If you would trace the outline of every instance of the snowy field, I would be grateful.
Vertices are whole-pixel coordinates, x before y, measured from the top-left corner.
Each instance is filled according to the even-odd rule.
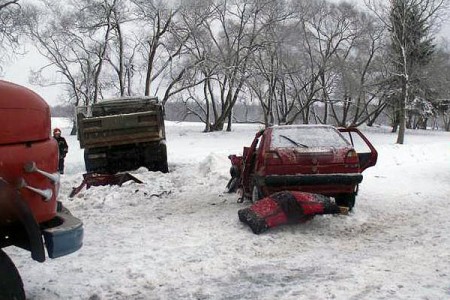
[[[318,216],[308,223],[274,228],[261,235],[254,235],[249,228],[238,220],[237,211],[250,203],[237,204],[237,194],[224,194],[224,188],[229,178],[229,153],[241,153],[243,145],[250,145],[259,125],[235,125],[232,132],[202,133],[203,124],[166,122],[170,173],[149,172],[144,168],[131,172],[145,184],[127,183],[121,187],[95,187],[81,192],[73,199],[68,198],[71,188],[80,185],[84,171],[83,156],[75,136],[69,136],[69,123],[55,118],[52,126],[60,126],[69,144],[69,153],[66,162],[66,173],[62,178],[61,201],[84,222],[85,234],[83,249],[73,254],[41,264],[31,260],[29,252],[10,247],[6,249],[20,271],[28,299],[292,299],[450,299],[450,133],[431,131],[408,131],[405,145],[395,145],[396,136],[386,128],[368,128],[363,130],[379,151],[378,165],[365,171],[354,211],[348,216]]]

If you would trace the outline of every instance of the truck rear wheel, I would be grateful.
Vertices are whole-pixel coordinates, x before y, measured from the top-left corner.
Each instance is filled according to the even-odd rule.
[[[147,167],[148,171],[159,171],[163,173],[168,173],[169,169],[167,159],[167,151],[165,143],[159,143],[157,144],[152,144],[148,146],[144,149],[144,155],[143,166]]]
[[[97,173],[106,172],[107,166],[108,168],[108,163],[106,154],[103,150],[97,151],[89,149],[85,149],[84,152],[84,157],[86,172],[95,172]]]
[[[162,172],[163,173],[168,173],[169,171],[167,159],[167,150],[166,145],[167,144],[163,143],[161,144],[160,145],[160,155],[158,165],[158,170]]]
[[[0,249],[0,300],[14,299],[17,300],[25,300],[25,293],[23,287],[23,283],[17,269],[11,260],[4,251]]]
[[[168,173],[169,169],[168,168],[168,164],[165,160],[165,162],[159,162],[158,166],[158,170],[163,173]]]

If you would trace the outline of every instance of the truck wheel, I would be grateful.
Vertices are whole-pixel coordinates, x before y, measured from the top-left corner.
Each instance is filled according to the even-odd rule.
[[[355,204],[355,194],[346,194],[344,195],[337,196],[336,195],[335,200],[336,205],[341,206],[348,207],[350,212],[352,210]]]
[[[23,283],[17,269],[11,260],[6,254],[3,250],[0,250],[0,300],[14,299],[17,300],[25,300],[25,293],[23,287]]]
[[[168,167],[168,163],[166,162],[161,162],[157,165],[159,165],[158,168],[158,170],[162,172],[163,173],[168,173],[169,171]]]
[[[92,172],[92,167],[89,159],[88,156],[89,153],[87,149],[84,150],[84,154],[85,168],[87,173]]]
[[[163,173],[168,173],[169,171],[167,157],[167,151],[166,144],[164,143],[162,144],[160,144],[160,152],[161,154],[159,160],[160,158],[158,165],[158,170],[162,172]]]

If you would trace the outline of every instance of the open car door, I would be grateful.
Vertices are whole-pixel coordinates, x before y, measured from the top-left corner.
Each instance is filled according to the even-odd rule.
[[[344,134],[345,137],[351,142],[355,149],[358,155],[360,166],[360,170],[361,172],[370,167],[375,165],[377,161],[378,154],[375,148],[365,136],[355,127],[351,127],[347,128],[338,128],[339,131]]]
[[[246,187],[248,189],[250,186],[250,175],[254,168],[256,156],[256,148],[262,135],[264,131],[259,131],[255,136],[255,137],[250,147],[244,147],[244,151],[243,155],[244,159],[244,164],[241,178],[242,182],[242,186]]]

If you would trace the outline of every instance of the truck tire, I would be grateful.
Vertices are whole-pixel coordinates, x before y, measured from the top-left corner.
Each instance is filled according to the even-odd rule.
[[[158,168],[158,170],[162,172],[163,173],[167,173],[169,172],[168,165],[167,161],[163,162],[160,162]]]
[[[90,149],[85,149],[84,152],[84,157],[86,172],[89,173],[93,172],[98,173],[107,172],[108,162],[105,151],[104,150]],[[92,155],[102,155],[102,157],[98,157],[94,158],[90,157]]]
[[[12,300],[10,299],[19,300],[25,300],[25,293],[23,287],[23,283],[17,269],[11,260],[4,251],[0,249],[0,300]]]
[[[167,158],[167,152],[166,145],[164,144],[160,144],[159,147],[159,156],[158,154],[159,160],[156,162],[157,170],[163,173],[167,173],[169,172]]]
[[[348,194],[340,195],[335,197],[335,201],[336,205],[346,207],[348,207],[350,212],[352,210],[355,204],[355,196],[357,196],[353,193],[354,194]]]
[[[153,143],[148,145],[142,149],[142,160],[140,161],[141,165],[145,167],[150,171],[159,171],[163,173],[168,173],[169,171],[167,159],[167,152],[165,143]]]
[[[167,148],[165,142],[160,144],[160,153],[161,153],[159,166],[159,170],[164,173],[168,173],[169,171],[167,157]]]
[[[93,171],[92,168],[91,164],[89,160],[88,155],[89,153],[87,149],[84,150],[84,154],[85,168],[87,173],[89,173]]]

